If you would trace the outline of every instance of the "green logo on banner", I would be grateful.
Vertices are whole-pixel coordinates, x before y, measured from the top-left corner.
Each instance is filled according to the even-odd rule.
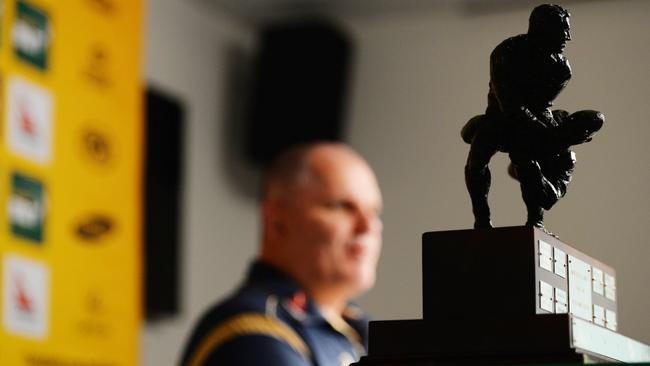
[[[17,1],[16,17],[12,31],[13,48],[16,54],[20,59],[30,63],[41,69],[47,69],[48,53],[50,38],[47,14],[41,10],[23,1]]]
[[[10,219],[12,235],[39,243],[43,241],[43,231],[45,211],[45,198],[43,186],[40,182],[15,172],[12,176],[12,190],[8,205],[8,211]]]

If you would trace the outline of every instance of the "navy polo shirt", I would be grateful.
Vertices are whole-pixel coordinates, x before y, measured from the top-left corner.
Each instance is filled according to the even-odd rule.
[[[365,353],[367,342],[367,317],[356,305],[350,304],[340,319],[326,319],[315,302],[311,300],[297,284],[280,271],[258,260],[252,264],[245,282],[232,296],[208,310],[194,329],[181,360],[181,366],[246,366],[269,365],[296,366],[347,366]]]

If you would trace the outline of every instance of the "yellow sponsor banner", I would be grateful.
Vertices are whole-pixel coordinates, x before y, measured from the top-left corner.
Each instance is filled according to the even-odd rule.
[[[115,366],[137,365],[142,302],[141,247],[142,226],[143,92],[141,77],[143,2],[138,0],[0,0],[0,297],[0,365]]]

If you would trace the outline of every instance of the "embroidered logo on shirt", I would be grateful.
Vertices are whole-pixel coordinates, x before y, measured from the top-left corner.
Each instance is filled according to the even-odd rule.
[[[291,316],[300,321],[302,321],[306,318],[307,304],[307,296],[303,291],[299,291],[295,293],[290,297],[283,302],[285,309],[289,312]]]

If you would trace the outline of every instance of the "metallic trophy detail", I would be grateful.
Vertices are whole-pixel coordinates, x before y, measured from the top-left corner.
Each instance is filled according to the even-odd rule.
[[[558,5],[543,4],[537,7],[531,13],[528,32],[506,39],[494,49],[490,57],[490,79],[487,108],[485,114],[473,117],[466,123],[461,132],[463,140],[471,145],[465,168],[465,182],[470,195],[475,221],[474,228],[492,228],[488,196],[491,178],[488,162],[499,151],[508,153],[511,161],[509,174],[520,182],[521,190],[528,214],[526,225],[544,229],[543,214],[565,195],[575,167],[575,154],[569,147],[591,141],[592,137],[603,125],[604,117],[599,111],[583,110],[572,114],[563,110],[551,110],[555,98],[564,89],[571,77],[571,69],[568,61],[562,53],[567,41],[571,40],[569,20],[570,14]]]

